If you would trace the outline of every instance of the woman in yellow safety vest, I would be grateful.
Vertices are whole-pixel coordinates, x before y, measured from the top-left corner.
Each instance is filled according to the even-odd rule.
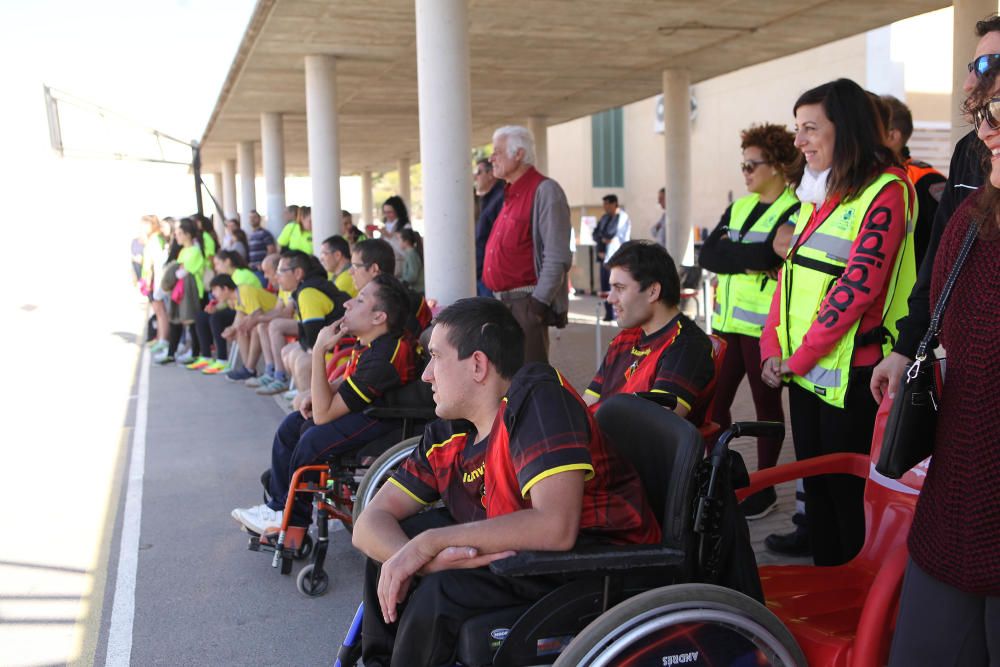
[[[777,272],[784,259],[773,250],[774,238],[780,233],[786,240],[791,237],[795,215],[801,205],[786,180],[798,160],[793,134],[782,125],[765,124],[752,126],[741,133],[742,163],[741,168],[749,194],[734,201],[725,211],[719,223],[706,240],[698,258],[702,268],[716,273],[718,281],[712,323],[712,330],[726,342],[726,352],[716,386],[712,419],[724,429],[731,424],[731,406],[743,376],[747,376],[758,420],[785,422],[780,387],[770,387],[763,382],[758,371],[760,363],[760,338],[775,289]],[[775,490],[769,487],[746,499],[740,506],[747,519],[761,518],[777,507]],[[758,470],[777,464],[782,444],[782,438],[758,438],[757,449]]]
[[[803,172],[793,179],[801,205],[790,247],[782,269],[761,340],[762,380],[771,387],[789,384],[790,421],[798,460],[836,452],[869,453],[877,407],[868,389],[873,369],[891,346],[917,272],[913,257],[912,222],[914,194],[896,157],[885,143],[885,130],[871,97],[854,81],[840,79],[807,91],[795,103],[796,145],[804,157]],[[846,475],[825,475],[804,480],[807,523],[814,561],[818,565],[840,565],[855,556],[864,542],[863,480]]]

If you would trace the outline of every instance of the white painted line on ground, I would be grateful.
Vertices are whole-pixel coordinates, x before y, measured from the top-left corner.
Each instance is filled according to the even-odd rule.
[[[105,665],[111,667],[126,667],[130,664],[135,606],[135,592],[141,522],[144,467],[148,413],[150,354],[148,348],[144,348],[140,363],[139,389],[129,468],[126,484],[126,495],[116,580]]]

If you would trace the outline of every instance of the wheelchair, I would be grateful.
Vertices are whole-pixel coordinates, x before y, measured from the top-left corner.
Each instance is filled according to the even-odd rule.
[[[807,663],[789,630],[765,606],[746,524],[738,508],[734,489],[749,482],[741,456],[727,447],[733,437],[784,436],[783,424],[760,422],[737,422],[720,435],[708,458],[698,428],[661,406],[673,407],[675,397],[665,394],[622,394],[604,400],[595,416],[616,451],[633,463],[662,529],[663,541],[656,545],[580,545],[567,552],[522,552],[489,565],[492,572],[507,576],[558,575],[567,582],[532,604],[498,609],[470,618],[461,626],[456,652],[457,663],[468,667],[554,664],[561,665],[672,665],[676,664],[773,665],[804,667]],[[364,609],[360,606],[337,657],[336,665],[355,665],[360,658],[360,630]]]
[[[339,520],[349,532],[356,514],[360,512],[356,505],[359,494],[369,499],[377,489],[363,483],[369,468],[383,460],[384,455],[399,451],[401,444],[413,448],[419,440],[418,434],[427,422],[436,418],[430,385],[417,380],[385,395],[385,405],[366,408],[363,414],[376,419],[398,422],[399,428],[357,449],[337,454],[324,463],[297,468],[293,474],[283,516],[283,521],[275,540],[272,533],[265,536],[250,532],[248,550],[273,553],[272,566],[285,575],[291,574],[293,561],[312,558],[298,573],[295,585],[301,594],[311,597],[323,595],[329,589],[329,577],[324,568],[329,542],[329,520]],[[288,526],[296,493],[312,495],[315,520],[315,540],[308,529]],[[268,502],[267,492],[270,470],[260,476],[265,492],[264,501]]]

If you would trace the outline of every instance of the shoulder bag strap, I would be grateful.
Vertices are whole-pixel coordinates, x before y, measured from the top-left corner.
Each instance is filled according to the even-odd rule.
[[[970,225],[954,264],[943,287],[939,298],[934,310],[929,327],[919,345],[913,366],[911,369],[914,374],[919,369],[920,363],[927,358],[927,350],[931,341],[938,335],[945,307],[950,297],[953,287],[979,232],[980,220],[973,220]]]

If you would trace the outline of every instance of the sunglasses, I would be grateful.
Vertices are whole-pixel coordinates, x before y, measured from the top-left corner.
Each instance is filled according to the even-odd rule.
[[[767,164],[767,162],[763,160],[747,160],[740,163],[740,167],[741,171],[745,174],[749,174],[753,172],[757,167],[763,164]]]
[[[1000,120],[997,119],[1000,114],[1000,97],[993,97],[987,102],[972,112],[973,121],[977,132],[984,121],[989,127],[994,130],[1000,129]]]
[[[967,64],[968,72],[975,72],[977,77],[981,77],[985,75],[990,68],[1000,59],[1000,54],[996,53],[991,54],[985,54],[976,58],[971,62]]]

